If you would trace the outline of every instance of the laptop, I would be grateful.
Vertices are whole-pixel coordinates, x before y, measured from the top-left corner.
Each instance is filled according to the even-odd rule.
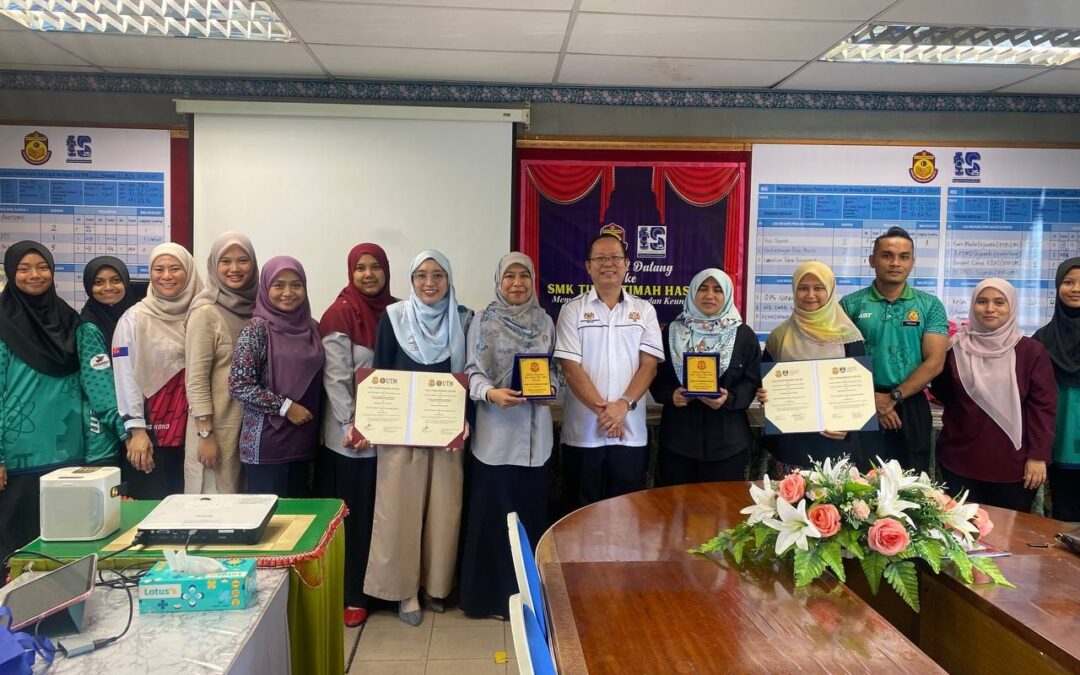
[[[212,495],[178,494],[168,496],[139,523],[136,531],[149,544],[178,543],[255,544],[259,542],[276,508],[278,500],[277,495],[243,494],[218,494]]]

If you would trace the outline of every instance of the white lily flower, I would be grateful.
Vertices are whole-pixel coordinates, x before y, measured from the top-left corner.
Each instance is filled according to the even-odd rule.
[[[899,462],[895,459],[885,462],[879,457],[877,457],[879,474],[890,477],[895,485],[898,491],[915,485],[920,481],[919,477],[912,475],[906,475]]]
[[[974,543],[974,537],[978,532],[978,528],[972,521],[979,507],[977,503],[965,504],[969,492],[965,491],[957,501],[956,505],[950,510],[943,513],[945,525],[955,533],[963,546],[968,550]]]
[[[913,523],[912,519],[904,511],[914,508],[919,508],[919,504],[909,501],[900,498],[899,492],[901,488],[894,473],[882,472],[879,481],[876,512],[878,517],[894,517]]]
[[[779,532],[775,548],[776,555],[781,555],[793,545],[803,550],[808,550],[808,537],[820,538],[820,532],[808,518],[806,512],[806,500],[800,500],[798,508],[792,506],[783,500],[777,500],[777,509],[780,520],[770,519],[763,521],[765,525]]]
[[[816,484],[823,485],[835,485],[841,483],[847,478],[849,462],[847,456],[838,460],[834,466],[832,458],[827,458],[821,466],[820,471],[816,469],[810,472],[809,477],[810,481]]]
[[[742,509],[740,513],[749,515],[747,522],[750,526],[776,516],[777,495],[767,473],[762,482],[762,488],[752,483],[750,489],[750,494],[755,503],[751,506]]]

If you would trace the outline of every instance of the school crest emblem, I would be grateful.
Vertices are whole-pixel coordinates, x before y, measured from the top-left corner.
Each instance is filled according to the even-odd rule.
[[[628,317],[631,321],[640,321],[641,317],[640,313],[636,311],[631,311],[633,312],[629,312]]]
[[[21,153],[24,160],[28,163],[36,166],[46,163],[51,157],[52,152],[49,148],[49,138],[38,130],[29,134],[24,137],[24,147]]]
[[[907,316],[907,320],[911,322],[919,322],[919,314],[917,310],[912,309],[908,312]]]
[[[625,229],[613,222],[601,227],[600,234],[603,235],[611,235],[616,237],[621,241],[625,241]]]
[[[935,179],[938,173],[935,162],[935,156],[929,152],[924,150],[914,154],[912,160],[912,165],[909,170],[909,174],[912,179],[919,183],[927,183]]]

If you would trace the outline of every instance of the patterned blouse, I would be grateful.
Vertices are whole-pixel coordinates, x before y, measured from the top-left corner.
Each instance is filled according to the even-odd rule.
[[[241,461],[245,463],[259,463],[260,441],[266,415],[279,415],[286,399],[267,388],[267,378],[269,331],[265,319],[253,318],[240,333],[235,346],[229,377],[229,391],[231,396],[243,404],[243,417],[239,445]]]

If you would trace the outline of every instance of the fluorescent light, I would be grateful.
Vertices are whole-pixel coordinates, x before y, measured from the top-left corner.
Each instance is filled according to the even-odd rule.
[[[1080,58],[1080,30],[1057,28],[995,28],[866,24],[820,58],[824,61],[849,62],[1058,66]]]
[[[248,40],[267,41],[292,41],[292,33],[272,8],[260,0],[98,0],[0,0],[0,13],[32,30],[46,31]]]

